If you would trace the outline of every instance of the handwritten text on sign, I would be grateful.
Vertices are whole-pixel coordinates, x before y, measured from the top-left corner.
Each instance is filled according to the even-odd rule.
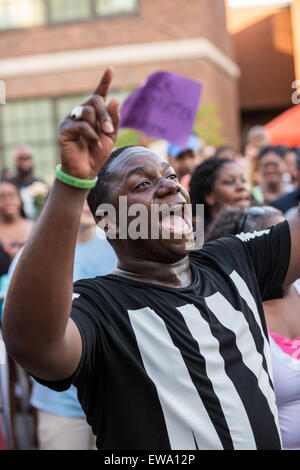
[[[135,129],[144,133],[149,136],[169,141],[180,146],[185,145],[193,128],[198,108],[202,88],[202,84],[193,80],[171,73],[162,71],[150,75],[144,84],[133,92],[125,101],[122,106],[120,112],[121,118],[120,123],[120,127],[126,127]]]

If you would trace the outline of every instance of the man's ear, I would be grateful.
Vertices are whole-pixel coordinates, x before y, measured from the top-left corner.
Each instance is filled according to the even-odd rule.
[[[109,218],[109,215],[105,214],[107,215],[96,216],[95,219],[96,223],[100,229],[102,229],[105,233],[107,237],[109,237],[113,236],[114,238],[118,238],[119,228],[116,223],[116,221]]]
[[[102,230],[107,231],[107,223],[108,225],[107,219],[107,215],[102,215],[104,216],[95,216],[95,221],[96,223]]]
[[[116,221],[117,221],[116,208],[111,204],[101,204],[97,209],[94,216],[97,224],[101,229],[105,231],[107,237],[112,238],[118,238],[119,228]]]

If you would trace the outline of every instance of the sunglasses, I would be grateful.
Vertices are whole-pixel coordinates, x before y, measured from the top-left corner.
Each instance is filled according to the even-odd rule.
[[[246,210],[240,222],[238,223],[237,224],[237,229],[236,233],[241,233],[244,231],[248,216],[261,216],[266,214],[266,210],[262,207],[260,207],[254,206],[256,207],[251,207]]]

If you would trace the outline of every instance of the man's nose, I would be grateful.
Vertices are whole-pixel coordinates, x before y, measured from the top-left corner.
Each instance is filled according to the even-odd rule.
[[[177,193],[180,192],[181,188],[180,184],[176,180],[166,179],[164,178],[159,184],[157,189],[156,192],[156,196],[159,198],[163,198],[169,195],[172,195]]]

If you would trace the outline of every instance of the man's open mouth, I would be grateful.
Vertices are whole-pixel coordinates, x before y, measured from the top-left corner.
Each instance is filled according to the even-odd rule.
[[[178,205],[168,206],[161,211],[159,220],[160,224],[160,227],[162,231],[169,234],[186,236],[192,232],[192,225],[191,210],[188,204],[176,204]]]

